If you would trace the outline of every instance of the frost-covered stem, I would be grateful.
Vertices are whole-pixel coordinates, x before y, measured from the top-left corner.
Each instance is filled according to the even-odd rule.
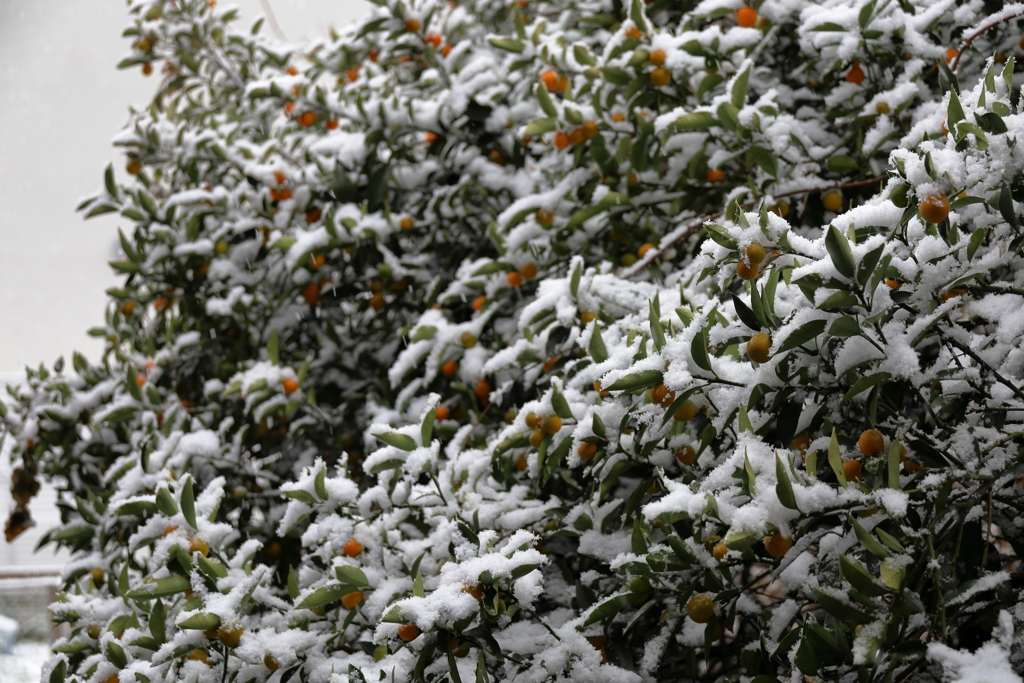
[[[225,683],[227,679],[228,667],[228,652],[225,646],[223,656],[223,662],[224,660],[222,671],[221,683]]]
[[[969,47],[975,39],[994,27],[1018,17],[1024,15],[1024,8],[1011,14],[1002,17],[982,27],[964,39],[958,52],[949,65],[951,71],[955,72],[965,49]]]
[[[560,642],[561,640],[557,633],[550,628],[545,621],[536,612],[521,605],[519,611],[525,612],[533,616],[556,640]]]
[[[667,242],[650,251],[639,261],[629,269],[624,269],[619,276],[625,279],[634,277],[641,272],[665,251],[677,243],[695,234],[706,222],[714,220],[724,215],[725,211],[719,211],[696,220],[682,232]],[[885,180],[889,176],[877,176],[869,179],[844,183],[835,183],[828,185],[792,191],[772,196],[776,199],[825,191],[831,189],[838,189],[862,186]],[[758,198],[739,204],[740,208],[749,208],[759,203],[764,198]]]
[[[983,360],[972,350],[953,338],[945,334],[938,328],[938,335],[944,340],[955,346],[982,366],[990,370],[995,378],[1002,384],[1011,390],[1019,399],[1024,400],[1024,395],[1018,387],[1005,378],[996,370],[990,365]]]
[[[983,539],[984,543],[983,551],[978,573],[979,579],[984,575],[989,548],[992,541],[992,531],[993,499],[993,491],[990,486],[988,493],[987,506],[987,522]]]
[[[969,294],[978,292],[985,293],[1012,294],[1024,297],[1024,289],[1009,287],[1003,287],[983,286],[980,285],[976,286],[969,286],[965,288]]]

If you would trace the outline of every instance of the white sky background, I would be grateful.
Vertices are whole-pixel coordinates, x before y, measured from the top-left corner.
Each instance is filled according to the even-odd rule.
[[[14,373],[43,362],[50,365],[61,355],[69,361],[73,349],[98,359],[103,345],[86,334],[87,329],[103,322],[106,289],[118,283],[107,263],[114,255],[117,227],[130,227],[125,219],[106,215],[85,222],[74,210],[80,199],[102,187],[102,171],[110,161],[123,178],[125,157],[109,143],[125,122],[129,105],[146,106],[159,78],[159,68],[147,79],[136,69],[120,71],[114,67],[130,51],[130,43],[120,35],[130,23],[125,3],[114,0],[0,0],[0,347],[0,374]],[[270,5],[279,26],[291,43],[328,35],[329,26],[343,26],[367,12],[370,5],[363,0],[261,0]],[[57,520],[52,510],[38,497],[31,506],[40,525],[9,545],[0,538],[0,566],[51,564],[54,558],[30,555],[42,530]],[[248,28],[263,12],[260,0],[220,0],[219,8],[241,7],[240,27]],[[0,463],[0,522],[5,520],[10,507],[8,462]]]

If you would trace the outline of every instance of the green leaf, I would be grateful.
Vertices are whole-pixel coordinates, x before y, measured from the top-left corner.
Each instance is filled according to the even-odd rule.
[[[61,658],[55,666],[48,679],[49,683],[64,683],[67,675],[67,659]]]
[[[294,568],[295,567],[290,565],[287,580],[287,591],[290,598],[294,601],[299,596],[300,592]]]
[[[750,71],[749,66],[737,74],[734,78],[731,88],[731,101],[734,107],[741,108],[745,105],[746,101]]]
[[[619,595],[603,602],[592,611],[585,621],[583,625],[585,627],[609,618],[626,608],[631,604],[633,597],[628,595]]]
[[[829,311],[837,310],[843,308],[847,308],[859,305],[858,299],[852,292],[845,290],[840,290],[827,297],[818,307],[820,310]]]
[[[177,624],[178,628],[193,630],[211,630],[218,629],[221,623],[221,619],[218,615],[207,612],[200,612],[193,615],[182,621]]]
[[[860,543],[866,550],[879,559],[885,559],[890,557],[890,553],[868,532],[860,525],[854,517],[848,516],[850,522]]]
[[[965,114],[957,94],[955,90],[950,90],[950,98],[947,109],[947,118],[946,125],[948,130],[954,131],[956,124],[965,119]]]
[[[750,421],[746,408],[741,403],[738,408],[738,426],[740,431],[753,434],[754,430]]]
[[[796,502],[792,484],[785,466],[780,457],[776,453],[776,472],[777,478],[776,489],[776,493],[782,505],[787,508],[793,510],[799,510]]]
[[[861,335],[862,331],[860,327],[857,319],[851,316],[841,316],[834,321],[829,331],[830,336],[845,338],[848,337]]]
[[[489,38],[488,41],[491,45],[499,49],[514,53],[522,53],[525,49],[525,43],[519,40],[508,38]]]
[[[811,588],[818,602],[825,611],[839,619],[842,623],[858,625],[871,623],[873,618],[852,606],[847,604],[816,588]]]
[[[849,243],[847,239],[834,225],[830,225],[829,229],[825,237],[825,244],[828,252],[837,271],[848,278],[853,278],[855,265]]]
[[[886,382],[890,379],[891,374],[886,372],[882,372],[860,378],[850,389],[839,403],[844,404],[857,395],[878,384]]]
[[[830,445],[828,452],[828,460],[831,467],[836,476],[838,481],[842,487],[847,487],[848,483],[846,479],[840,450],[834,426],[832,430]]]
[[[542,83],[538,83],[534,89],[535,95],[542,109],[548,117],[557,118],[558,116],[558,111],[553,102],[547,90],[546,86]]]
[[[576,61],[582,65],[589,66],[593,66],[597,64],[596,60],[587,47],[581,44],[576,44],[573,48],[573,53]]]
[[[869,574],[860,562],[845,555],[839,555],[840,574],[858,591],[872,597],[877,597],[883,595],[887,592],[884,586],[877,583],[873,576]]]
[[[170,492],[167,488],[163,487],[157,491],[156,498],[156,505],[160,512],[169,517],[176,515],[178,511],[178,506]]]
[[[370,585],[364,572],[357,567],[350,565],[340,565],[335,568],[335,573],[338,580],[343,583],[353,586],[362,587]]]
[[[536,119],[529,124],[527,126],[523,132],[523,137],[533,137],[557,130],[558,126],[558,122],[556,118],[544,118]],[[526,213],[531,214],[535,212],[532,208]]]
[[[861,165],[853,158],[847,155],[840,154],[836,154],[828,159],[827,166],[828,171],[841,174],[847,174],[856,173],[861,170]]]
[[[282,491],[283,495],[289,498],[313,505],[317,504],[317,500],[310,492],[300,489],[294,490]]]
[[[570,291],[572,296],[576,297],[578,294],[579,285],[582,273],[582,262],[578,262],[573,272],[570,283]]]
[[[609,356],[606,346],[601,335],[600,324],[595,321],[592,335],[588,347],[589,354],[596,363],[601,363],[607,360]]]
[[[412,451],[416,449],[417,445],[413,438],[407,435],[395,432],[388,432],[381,434],[374,434],[375,437],[386,444],[400,449],[406,451]]]
[[[814,339],[824,332],[828,321],[819,319],[810,321],[805,323],[788,335],[778,351],[780,353],[787,351],[802,345]]]
[[[810,29],[811,31],[832,32],[846,32],[848,28],[833,22],[825,22]]]
[[[134,589],[126,592],[125,597],[133,599],[141,599],[146,600],[174,595],[191,589],[191,581],[187,578],[176,574],[168,577],[159,579],[147,579]]]
[[[326,501],[330,498],[327,490],[325,481],[326,477],[326,465],[318,471],[314,481],[314,489],[317,495],[322,501]]]
[[[666,344],[666,340],[664,332],[655,304],[654,300],[649,300],[649,323],[656,351],[660,351]]]
[[[999,194],[999,203],[998,207],[1001,214],[1014,230],[1016,232],[1019,228],[1011,191],[1008,183],[1004,181]]]
[[[654,386],[662,381],[663,377],[663,372],[652,370],[642,372],[631,374],[621,378],[608,387],[603,388],[608,391],[626,391],[631,392],[649,388]]]
[[[753,144],[748,150],[746,158],[748,166],[756,165],[761,167],[767,173],[773,177],[777,177],[778,173],[778,158],[775,153],[765,148]]]
[[[201,554],[197,554],[195,559],[200,570],[214,581],[218,578],[223,578],[227,576],[227,571],[223,564],[215,559],[206,557]]]
[[[720,245],[728,249],[734,250],[738,250],[738,245],[723,227],[712,222],[708,222],[704,226],[710,238]]]
[[[898,439],[893,439],[888,452],[887,469],[887,483],[889,488],[896,489],[900,488],[899,474],[900,468],[900,443]]]
[[[885,531],[884,529],[876,527],[875,531],[884,544],[896,552],[901,553],[905,553],[906,549],[899,543],[897,539]]]
[[[686,113],[681,116],[672,124],[668,127],[670,132],[681,131],[707,130],[712,127],[718,125],[718,121],[710,112],[702,111]]]
[[[323,606],[338,600],[345,595],[352,592],[352,586],[347,584],[331,584],[317,589],[305,598],[300,604],[296,605],[295,609],[312,609]]]
[[[703,328],[694,335],[691,344],[691,354],[696,365],[700,368],[708,372],[712,372],[712,368],[707,349],[707,341],[706,332]]]
[[[194,500],[193,481],[190,474],[185,480],[182,486],[180,499],[181,511],[186,521],[193,529],[197,529],[197,525],[194,506]]]
[[[106,649],[106,653],[107,659],[119,669],[122,669],[126,667],[128,663],[127,657],[122,647],[115,642],[108,642]]]
[[[988,233],[989,229],[985,227],[981,227],[974,230],[970,239],[967,252],[968,260],[973,260],[974,256],[982,244]]]
[[[279,365],[280,361],[278,333],[276,329],[271,332],[267,342],[267,346],[268,358],[273,365]]]

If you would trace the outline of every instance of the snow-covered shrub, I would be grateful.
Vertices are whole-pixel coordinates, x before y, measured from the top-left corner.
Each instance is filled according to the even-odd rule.
[[[108,169],[105,189],[82,204],[87,216],[117,211],[134,227],[122,236],[124,285],[109,292],[103,361],[35,371],[12,393],[2,420],[18,461],[10,536],[29,522],[27,506],[42,476],[58,483],[64,525],[47,538],[74,551],[54,615],[71,626],[47,667],[48,681],[423,681],[858,680],[1018,680],[1024,602],[1019,598],[1024,421],[1023,152],[1014,59],[1024,7],[948,0],[709,1],[380,1],[370,15],[331,40],[297,49],[230,26],[233,13],[204,0],[133,0],[130,66],[163,76],[156,98],[118,136],[134,181],[120,186]]]

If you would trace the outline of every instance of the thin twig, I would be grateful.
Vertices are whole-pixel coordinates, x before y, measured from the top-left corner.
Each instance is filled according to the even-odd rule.
[[[287,42],[286,36],[278,24],[273,10],[269,0],[261,0],[261,5],[267,17],[268,22],[272,31],[279,40]]]
[[[1008,16],[999,19],[989,24],[984,26],[964,40],[957,54],[950,63],[950,70],[955,72],[959,64],[961,58],[964,52],[973,42],[977,38],[989,30],[1000,24],[1024,15],[1024,10],[1020,10]]]
[[[983,577],[987,564],[987,559],[989,548],[993,538],[992,529],[993,501],[993,489],[989,488],[988,496],[987,519],[987,524],[985,533],[983,553],[978,573],[979,578]]]
[[[632,278],[641,272],[659,256],[676,243],[693,235],[706,223],[722,216],[726,212],[720,211],[698,219],[689,225],[686,230],[657,248],[651,250],[639,261],[635,265],[621,273],[620,277],[624,279]],[[837,183],[829,185],[792,191],[772,196],[776,199],[834,189],[847,188],[868,185],[885,180],[887,176],[879,176],[865,180],[843,183]],[[739,205],[741,209],[756,205],[762,198],[758,198]]]

